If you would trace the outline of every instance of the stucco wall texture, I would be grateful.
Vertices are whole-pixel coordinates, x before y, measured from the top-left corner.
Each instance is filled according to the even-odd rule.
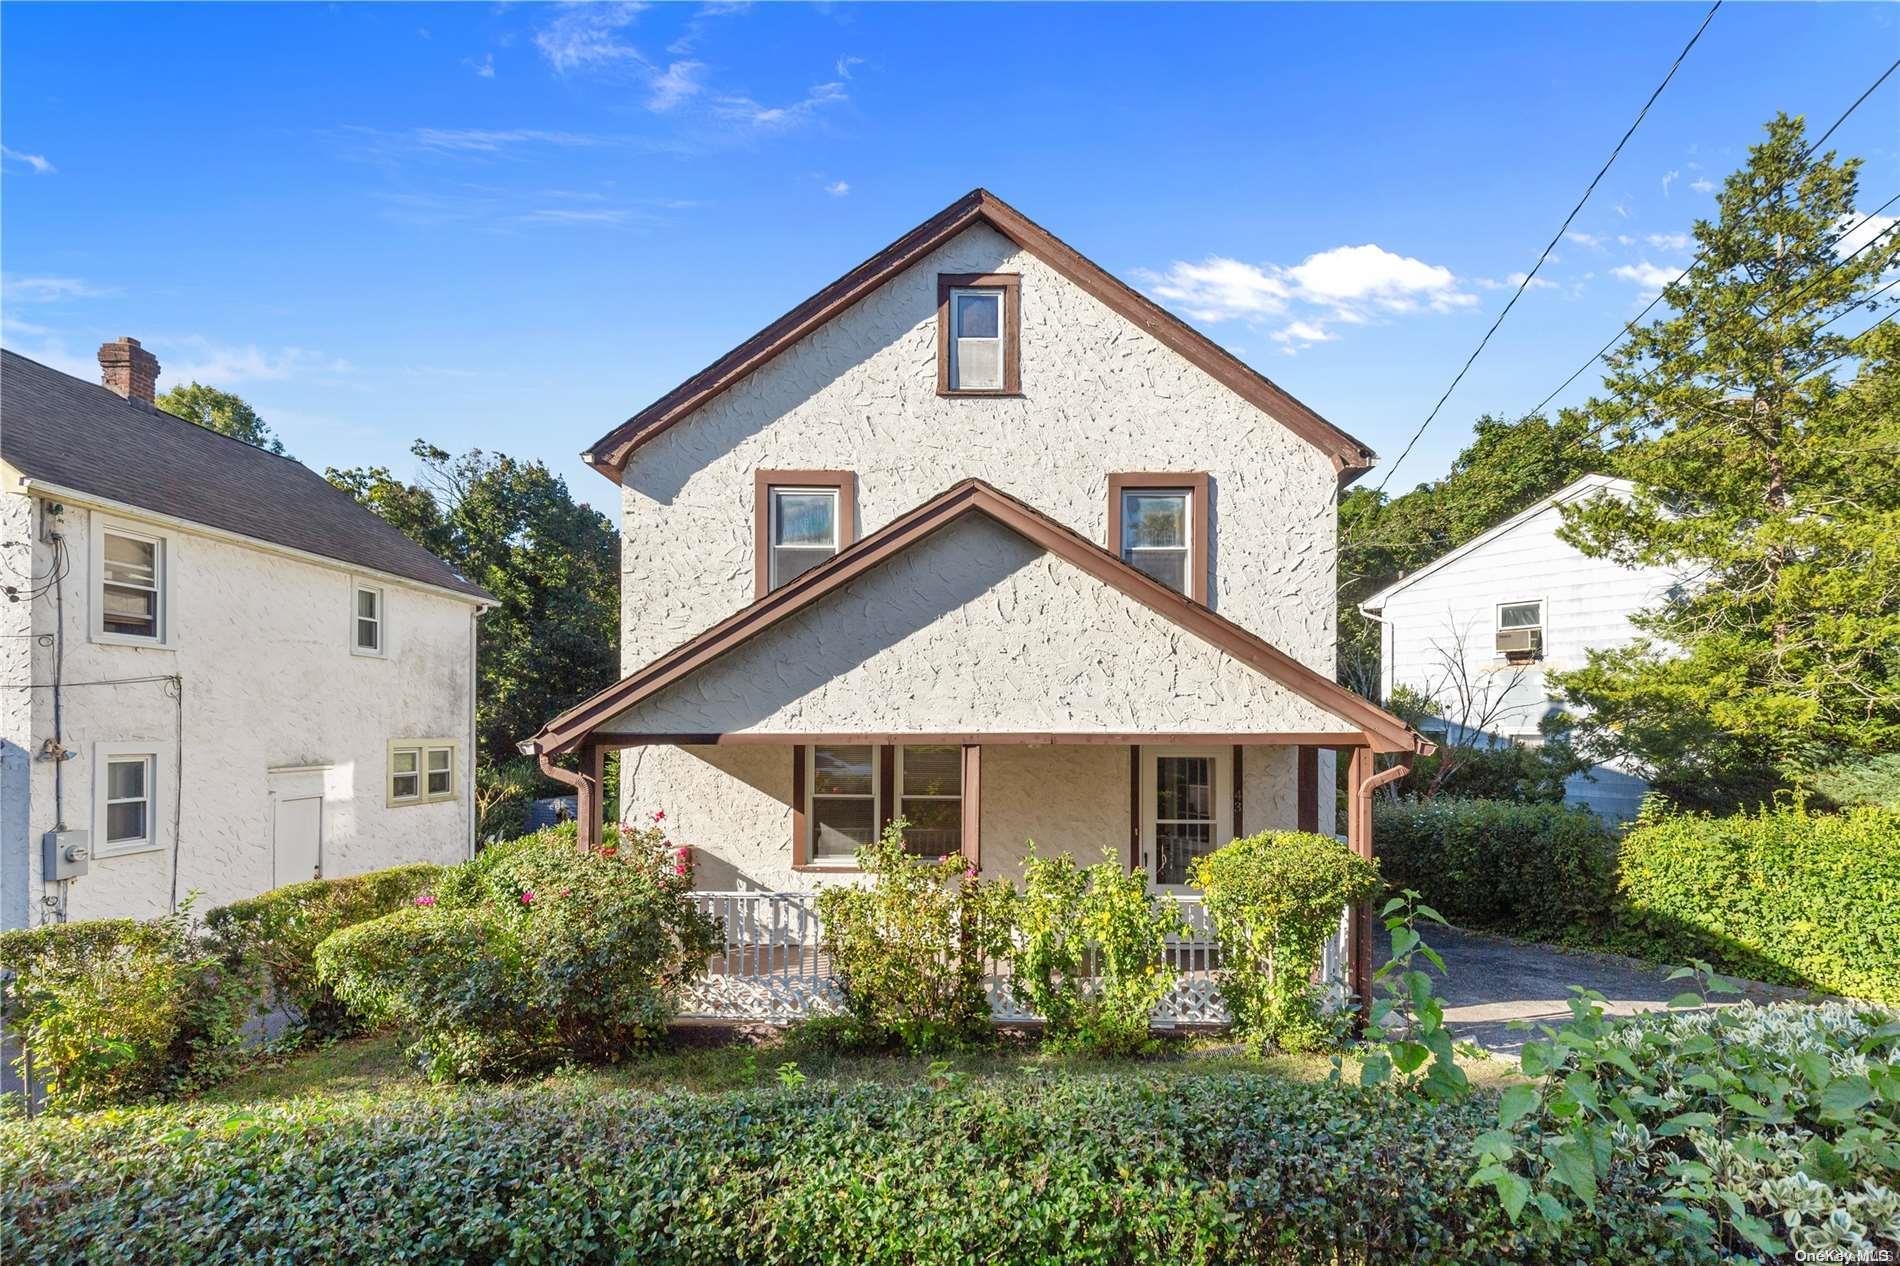
[[[177,844],[178,895],[199,892],[199,911],[273,886],[272,769],[321,766],[316,774],[275,775],[277,786],[320,784],[323,789],[322,867],[326,875],[349,874],[415,860],[454,861],[467,855],[471,840],[469,768],[473,604],[375,576],[307,562],[226,540],[68,505],[56,521],[66,540],[69,571],[61,585],[64,622],[63,703],[63,806],[55,806],[54,762],[33,757],[53,731],[51,689],[17,689],[25,681],[44,687],[53,681],[56,605],[51,592],[31,603],[31,637],[6,639],[6,769],[1,911],[8,927],[42,920],[41,898],[56,891],[41,881],[41,837],[63,816],[67,826],[103,833],[93,820],[96,743],[142,741],[157,755],[157,848],[93,861],[89,874],[67,885],[68,918],[161,915],[170,905],[174,840]],[[102,519],[166,537],[169,647],[101,644],[92,637],[91,536]],[[462,754],[455,801],[388,808],[384,780],[389,739],[453,739]],[[33,497],[0,493],[11,565],[31,557],[34,575],[51,574],[53,550],[36,529]],[[387,656],[351,654],[352,581],[357,577],[385,588]],[[182,677],[182,701],[163,680],[125,679]]]
[[[755,470],[848,469],[857,472],[856,520],[865,535],[961,480],[977,476],[1105,545],[1110,472],[1208,471],[1211,485],[1210,606],[1328,677],[1334,668],[1336,477],[1326,456],[999,233],[981,224],[962,233],[637,451],[623,476],[623,669],[633,671],[753,600]],[[626,724],[652,732],[1055,730],[1342,730],[1340,722],[993,523],[966,521],[639,708]],[[823,878],[789,871],[791,760],[785,748],[630,748],[623,757],[622,808],[632,816],[665,807],[681,841],[699,847],[701,887],[807,888]],[[1129,753],[1115,746],[988,747],[984,750],[984,869],[1014,873],[1029,841],[1091,857],[1128,844]],[[936,393],[938,273],[1021,274],[1021,396],[949,399]],[[1295,824],[1292,750],[1252,748],[1245,763],[1246,828]]]

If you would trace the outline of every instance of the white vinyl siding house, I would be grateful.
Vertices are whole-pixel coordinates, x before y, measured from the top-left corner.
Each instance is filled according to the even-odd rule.
[[[1462,708],[1446,681],[1449,663],[1460,662],[1469,681],[1496,687],[1500,702],[1484,742],[1539,743],[1541,721],[1559,709],[1546,679],[1551,672],[1584,666],[1589,651],[1625,646],[1637,635],[1630,616],[1657,603],[1676,579],[1662,569],[1626,568],[1608,559],[1590,558],[1558,537],[1563,503],[1618,493],[1628,487],[1606,476],[1586,476],[1360,604],[1381,626],[1381,696],[1402,684],[1438,697],[1446,715],[1429,724],[1449,728]],[[1615,766],[1600,766],[1566,784],[1566,798],[1616,821],[1633,817],[1648,786],[1640,777]]]

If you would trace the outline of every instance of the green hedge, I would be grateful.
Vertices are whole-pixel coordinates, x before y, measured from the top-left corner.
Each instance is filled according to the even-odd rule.
[[[1605,926],[1612,913],[1616,841],[1600,820],[1582,808],[1443,797],[1427,802],[1375,802],[1374,846],[1385,878],[1395,887],[1417,890],[1425,901],[1458,926],[1555,939],[1575,939]]]
[[[1490,1191],[1467,1188],[1472,1140],[1497,1118],[1494,1100],[1436,1109],[1378,1093],[1241,1074],[1153,1077],[1116,1075],[900,1088],[815,1086],[703,1096],[609,1092],[572,1085],[383,1101],[305,1101],[235,1114],[196,1107],[0,1128],[0,1261],[21,1263],[359,1263],[551,1262],[594,1263],[1335,1262],[1568,1262],[1697,1260],[1643,1205],[1619,1168],[1594,1215],[1548,1232],[1512,1228]]]
[[[1868,807],[1838,815],[1814,813],[1799,804],[1784,803],[1757,813],[1715,818],[1701,814],[1647,814],[1624,840],[1621,851],[1619,938],[1626,947],[1666,962],[1702,958],[1734,974],[1883,1002],[1900,1002],[1900,811]]]
[[[444,868],[433,864],[419,863],[338,878],[312,880],[289,885],[208,912],[205,923],[233,970],[258,970],[271,983],[273,1000],[294,1007],[311,1036],[342,1035],[359,1027],[329,988],[318,979],[314,963],[315,947],[337,930],[386,915],[410,905],[416,896],[440,877]]]

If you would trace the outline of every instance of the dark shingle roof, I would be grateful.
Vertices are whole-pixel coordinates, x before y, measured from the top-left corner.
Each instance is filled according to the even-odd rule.
[[[493,602],[492,596],[305,466],[163,412],[129,402],[113,392],[6,350],[0,353],[0,458],[29,478],[105,499]]]

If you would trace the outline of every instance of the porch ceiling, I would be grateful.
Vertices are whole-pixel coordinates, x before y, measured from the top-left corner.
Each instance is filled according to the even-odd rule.
[[[583,743],[811,741],[828,736],[936,738],[991,742],[1289,742],[1413,751],[1419,741],[1402,723],[1230,622],[1167,589],[1081,537],[979,481],[966,481],[551,723],[535,741],[542,752],[566,751]]]

